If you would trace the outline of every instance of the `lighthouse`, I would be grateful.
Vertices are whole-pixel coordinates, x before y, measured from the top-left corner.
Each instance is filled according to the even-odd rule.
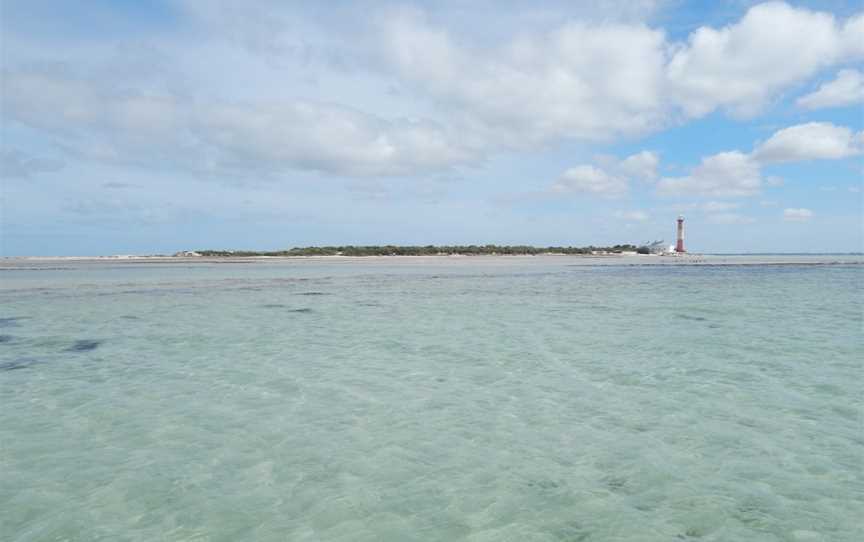
[[[679,215],[677,219],[677,239],[675,247],[675,253],[685,253],[684,242],[684,217]]]

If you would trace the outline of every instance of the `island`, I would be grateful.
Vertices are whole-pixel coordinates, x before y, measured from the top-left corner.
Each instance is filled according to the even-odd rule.
[[[585,247],[560,246],[540,247],[525,245],[447,245],[441,246],[431,245],[419,246],[413,245],[403,246],[395,245],[345,246],[297,247],[284,250],[272,251],[228,250],[205,250],[185,251],[176,255],[181,256],[224,257],[282,257],[315,256],[445,256],[460,255],[464,256],[499,255],[575,255],[634,254],[644,248],[629,244],[620,244],[602,247],[589,246]]]

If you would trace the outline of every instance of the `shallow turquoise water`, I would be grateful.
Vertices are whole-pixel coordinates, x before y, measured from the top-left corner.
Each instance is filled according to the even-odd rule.
[[[149,265],[70,263],[0,272],[0,536],[4,540],[429,540],[514,541],[699,540],[861,540],[864,499],[862,402],[864,265],[650,266],[586,265],[579,258],[467,259]]]

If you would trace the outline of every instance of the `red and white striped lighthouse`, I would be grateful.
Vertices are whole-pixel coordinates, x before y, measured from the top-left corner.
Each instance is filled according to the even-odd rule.
[[[676,243],[675,252],[680,253],[685,253],[684,242],[684,217],[679,215],[677,219],[677,239]]]

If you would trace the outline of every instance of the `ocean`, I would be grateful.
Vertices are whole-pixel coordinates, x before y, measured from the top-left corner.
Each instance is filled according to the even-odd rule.
[[[861,420],[864,383],[864,260],[860,257],[704,257],[699,265],[652,257],[597,258],[549,256],[258,260],[252,262],[0,260],[0,538],[7,541],[277,541],[858,541],[864,536],[864,425]]]

